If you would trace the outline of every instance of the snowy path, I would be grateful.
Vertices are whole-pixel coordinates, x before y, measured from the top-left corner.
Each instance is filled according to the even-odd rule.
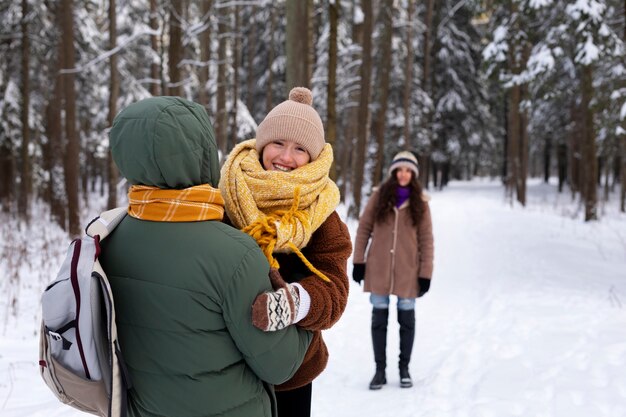
[[[502,188],[496,183],[453,183],[446,191],[433,193],[432,207],[436,244],[435,275],[431,291],[417,303],[417,334],[411,369],[415,387],[400,390],[397,372],[398,336],[395,309],[391,309],[388,351],[388,385],[376,393],[366,389],[374,369],[369,332],[371,310],[367,297],[357,285],[352,285],[348,308],[338,324],[324,334],[332,356],[328,368],[313,384],[313,416],[318,417],[420,416],[435,417],[626,417],[626,217],[612,214],[596,224],[585,224],[578,218],[572,220],[575,210],[566,196],[556,196],[552,187],[530,186],[528,209],[512,208],[503,201]],[[0,298],[0,317],[3,332],[0,337],[0,417],[41,416],[76,417],[85,415],[59,404],[39,379],[36,362],[37,348],[35,335],[39,284],[20,289],[20,317],[6,319],[6,297]],[[40,281],[38,272],[32,274],[33,280]],[[357,224],[349,224],[353,235]]]
[[[415,385],[412,389],[400,389],[397,373],[398,327],[392,309],[388,339],[388,385],[378,392],[367,391],[367,385],[374,369],[369,336],[370,307],[367,296],[353,284],[348,308],[340,323],[325,335],[331,354],[331,364],[314,385],[314,416],[369,416],[498,417],[511,416],[564,417],[589,416],[626,417],[626,244],[626,223],[608,220],[592,226],[555,214],[546,204],[556,201],[536,201],[525,212],[503,204],[502,191],[496,184],[454,184],[446,191],[433,194],[432,206],[436,244],[435,278],[430,293],[418,302],[416,339],[411,370]],[[541,199],[542,186],[537,186],[534,197]]]

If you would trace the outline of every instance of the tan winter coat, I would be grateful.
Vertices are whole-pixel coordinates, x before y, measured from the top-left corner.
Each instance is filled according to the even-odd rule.
[[[418,293],[418,277],[430,279],[432,277],[434,249],[431,215],[426,195],[424,196],[425,208],[421,221],[417,228],[413,226],[409,210],[409,201],[404,202],[399,208],[394,208],[394,214],[381,222],[375,222],[375,211],[379,197],[379,190],[375,190],[368,202],[366,207],[359,221],[356,237],[353,259],[353,264],[366,263],[364,291],[380,295],[387,295],[391,294],[404,298],[416,298]]]

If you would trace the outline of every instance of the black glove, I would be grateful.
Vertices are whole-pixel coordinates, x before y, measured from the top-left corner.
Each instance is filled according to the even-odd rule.
[[[366,265],[365,263],[358,263],[353,265],[352,277],[354,281],[360,285],[364,278]]]
[[[419,289],[418,298],[423,296],[423,295],[429,291],[430,285],[430,279],[423,278],[419,277],[418,280]]]

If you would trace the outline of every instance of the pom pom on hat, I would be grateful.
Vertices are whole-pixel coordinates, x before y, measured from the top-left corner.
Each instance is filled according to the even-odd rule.
[[[272,109],[258,126],[256,136],[256,150],[260,154],[265,146],[269,143],[276,140],[286,140],[296,142],[307,150],[312,160],[316,159],[324,148],[325,142],[323,125],[320,116],[312,106],[312,92],[306,87],[294,87],[289,94],[289,99],[281,103]]]
[[[304,104],[311,106],[313,101],[311,92],[309,89],[302,87],[295,87],[290,91],[289,96],[289,100]]]
[[[391,164],[388,171],[389,175],[391,175],[395,169],[402,167],[406,167],[414,172],[415,177],[419,177],[419,167],[417,159],[414,154],[408,151],[401,151],[394,156]]]

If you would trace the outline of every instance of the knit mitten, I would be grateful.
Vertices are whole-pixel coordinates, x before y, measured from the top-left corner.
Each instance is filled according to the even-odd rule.
[[[271,292],[265,292],[257,296],[252,305],[252,319],[254,326],[264,331],[274,331],[283,329],[293,323],[297,315],[300,302],[300,298],[298,290],[294,285],[286,283],[280,275],[277,269],[271,268],[269,274],[270,280],[275,291]]]
[[[429,291],[430,285],[430,279],[420,277],[418,280],[419,290],[418,297],[422,296]]]

